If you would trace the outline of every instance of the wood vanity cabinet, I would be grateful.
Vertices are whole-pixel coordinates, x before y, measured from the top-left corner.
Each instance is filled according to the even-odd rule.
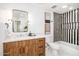
[[[37,38],[39,39],[35,39],[25,40],[17,41],[13,42],[9,42],[3,43],[3,55],[6,56],[45,56],[45,38]]]

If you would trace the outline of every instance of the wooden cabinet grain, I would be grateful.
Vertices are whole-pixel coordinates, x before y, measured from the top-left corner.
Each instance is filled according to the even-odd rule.
[[[36,49],[37,55],[41,56],[44,55],[45,55],[45,41],[42,37],[40,40],[40,37],[37,41],[36,39]]]
[[[3,55],[6,56],[44,56],[45,54],[45,38],[38,38],[38,39],[24,40],[12,42],[7,42],[3,44],[3,50],[4,48]]]

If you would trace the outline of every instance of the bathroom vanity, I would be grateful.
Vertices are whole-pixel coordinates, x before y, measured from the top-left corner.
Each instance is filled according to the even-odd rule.
[[[6,56],[44,56],[45,54],[45,38],[44,37],[40,37],[36,36],[34,37],[20,38],[16,39],[12,39],[4,41],[3,46],[3,55]]]

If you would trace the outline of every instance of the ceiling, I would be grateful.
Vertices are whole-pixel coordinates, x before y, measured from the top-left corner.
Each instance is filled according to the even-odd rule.
[[[79,8],[79,3],[19,3],[21,6],[25,6],[25,5],[29,6],[29,5],[34,7],[40,7],[40,8],[48,9],[52,11],[57,12],[57,13],[63,13],[69,11],[70,9],[69,8],[71,8],[72,11],[73,9]],[[4,7],[8,6],[10,7],[14,5],[18,5],[18,3],[0,3],[0,8],[4,8]],[[62,8],[63,6],[66,6],[67,8]],[[52,7],[55,7],[55,8],[52,8]],[[71,7],[72,7],[72,8]]]
[[[60,3],[56,4],[52,4],[58,6],[56,8],[52,8],[52,10],[59,13],[63,13],[71,10],[79,8],[79,3]],[[64,8],[65,7],[67,8]]]
[[[79,8],[79,3],[40,3],[36,4],[39,5],[41,7],[52,10],[53,11],[58,13],[62,13],[75,9]],[[66,8],[62,8],[65,6],[66,6]],[[54,7],[56,8],[51,8]]]

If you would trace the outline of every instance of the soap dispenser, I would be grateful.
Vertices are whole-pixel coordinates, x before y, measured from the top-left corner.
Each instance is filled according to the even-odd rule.
[[[31,30],[28,35],[28,36],[32,36]]]

